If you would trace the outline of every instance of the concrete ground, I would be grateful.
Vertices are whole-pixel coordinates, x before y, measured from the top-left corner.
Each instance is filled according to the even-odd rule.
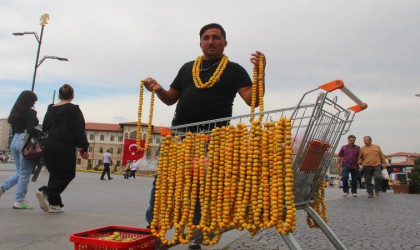
[[[37,182],[30,183],[27,198],[36,207],[32,210],[19,210],[11,208],[15,197],[15,187],[9,190],[0,197],[0,250],[24,249],[34,250],[73,249],[75,244],[69,241],[70,234],[101,227],[115,225],[145,228],[147,224],[144,215],[147,208],[153,177],[139,177],[135,179],[125,179],[120,175],[113,175],[113,180],[99,181],[100,174],[78,172],[77,176],[64,192],[62,196],[65,210],[64,214],[49,214],[42,211],[39,207],[35,195],[37,188],[45,184],[48,179],[48,172],[43,169]],[[359,191],[360,196],[356,198],[350,197],[343,198],[340,188],[327,188],[329,226],[348,249],[420,249],[420,195],[393,194],[392,191],[382,195],[378,198],[368,199],[364,190]],[[283,240],[275,230],[266,230],[251,238],[246,231],[241,232],[234,230],[224,234],[219,244],[213,247],[202,247],[206,249],[288,249]],[[335,249],[319,229],[309,229],[306,225],[306,216],[303,211],[298,211],[298,227],[294,235],[297,241],[303,249]],[[0,164],[0,183],[13,173],[14,165],[8,164]],[[186,245],[178,245],[170,249],[176,250],[187,249]]]

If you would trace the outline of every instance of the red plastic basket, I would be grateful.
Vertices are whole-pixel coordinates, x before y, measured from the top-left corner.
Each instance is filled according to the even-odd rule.
[[[120,250],[122,249],[127,250],[153,250],[156,245],[156,239],[151,233],[150,229],[140,228],[136,228],[120,226],[109,226],[105,227],[94,229],[72,234],[70,237],[70,241],[75,243],[74,250]],[[121,238],[130,238],[137,237],[137,239],[129,242],[109,241],[100,239],[98,238],[110,236],[115,232],[119,232]]]

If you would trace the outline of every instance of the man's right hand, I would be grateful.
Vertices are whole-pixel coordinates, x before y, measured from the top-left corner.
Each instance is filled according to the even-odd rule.
[[[144,86],[147,90],[151,92],[153,90],[158,91],[163,88],[162,87],[154,78],[149,77],[143,80],[142,81],[144,85]]]

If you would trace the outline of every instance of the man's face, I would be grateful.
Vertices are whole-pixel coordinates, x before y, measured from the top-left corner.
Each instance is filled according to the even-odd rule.
[[[217,59],[222,57],[225,46],[226,47],[227,43],[223,36],[222,35],[220,30],[216,28],[210,28],[212,29],[207,29],[202,35],[200,39],[200,46],[202,50],[204,55],[203,58],[208,60],[209,59]]]
[[[351,137],[349,138],[348,139],[348,145],[352,146],[355,145],[355,141],[356,139]]]
[[[371,139],[368,137],[364,137],[364,139],[363,140],[365,145],[368,146],[371,144]]]

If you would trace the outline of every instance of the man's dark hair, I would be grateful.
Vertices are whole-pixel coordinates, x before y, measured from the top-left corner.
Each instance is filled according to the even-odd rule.
[[[355,135],[350,135],[346,138],[350,139],[351,138],[356,139]]]
[[[224,29],[220,24],[215,23],[211,23],[209,24],[208,24],[202,27],[199,34],[200,36],[200,40],[202,36],[205,31],[209,29],[215,28],[220,30],[222,35],[226,41],[226,33]]]

